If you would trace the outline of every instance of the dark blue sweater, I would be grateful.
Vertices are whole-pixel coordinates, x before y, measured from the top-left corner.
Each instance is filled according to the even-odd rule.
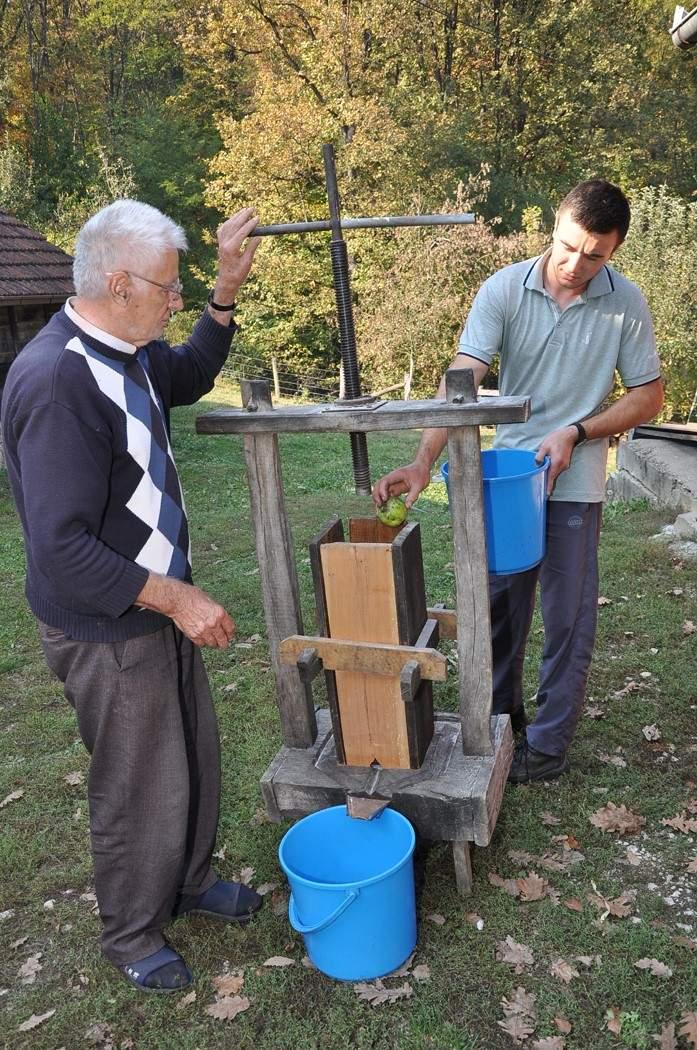
[[[170,622],[164,615],[133,606],[151,571],[190,580],[188,528],[181,490],[169,443],[169,409],[173,406],[193,403],[210,390],[226,358],[234,330],[218,324],[205,311],[185,344],[175,348],[158,339],[131,356],[103,345],[77,327],[61,309],[21,353],[9,370],[2,406],[3,435],[9,479],[24,531],[27,562],[26,595],[36,617],[80,641],[115,641],[150,633]]]

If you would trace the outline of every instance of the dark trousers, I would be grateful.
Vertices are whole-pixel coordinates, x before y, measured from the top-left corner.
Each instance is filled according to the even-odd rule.
[[[91,756],[88,791],[95,888],[103,926],[102,950],[116,964],[129,963],[154,953],[164,944],[162,928],[170,920],[177,893],[198,894],[209,888],[217,879],[210,866],[219,815],[220,757],[216,716],[200,651],[173,626],[126,642],[94,643],[72,641],[59,631],[40,624],[42,643],[48,665],[64,684],[66,697],[75,709],[81,736]]]
[[[534,609],[536,588],[539,579],[542,617],[544,625],[544,648],[540,667],[536,717],[527,730],[528,741],[537,750],[553,755],[561,755],[568,749],[581,714],[594,642],[597,619],[598,575],[597,553],[602,513],[602,503],[549,501],[547,505],[546,553],[541,565],[524,573],[490,577],[494,691],[494,713],[523,713],[523,664],[526,644]]]

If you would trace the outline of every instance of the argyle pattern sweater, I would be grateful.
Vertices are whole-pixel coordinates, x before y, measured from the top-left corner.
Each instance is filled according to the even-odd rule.
[[[83,641],[118,641],[156,631],[170,622],[164,615],[133,605],[151,571],[191,582],[190,542],[184,499],[169,439],[169,410],[173,406],[193,403],[210,390],[226,358],[234,330],[218,324],[204,311],[186,344],[175,348],[158,339],[130,355],[105,346],[76,326],[61,309],[21,353],[11,367],[3,395],[2,420],[8,475],[24,531],[27,564],[26,595],[34,614],[45,623]]]

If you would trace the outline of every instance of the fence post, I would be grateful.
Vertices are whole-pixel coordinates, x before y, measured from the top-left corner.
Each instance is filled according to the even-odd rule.
[[[343,360],[340,364],[339,375],[339,399],[345,399],[345,377],[344,373]]]
[[[275,356],[272,356],[271,360],[272,366],[275,399],[280,399],[280,387],[277,360]]]
[[[413,354],[410,354],[410,364],[409,371],[404,373],[404,401],[409,400],[411,391],[414,369],[414,361]]]

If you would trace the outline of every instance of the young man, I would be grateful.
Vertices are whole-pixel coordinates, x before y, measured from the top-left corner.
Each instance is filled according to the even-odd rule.
[[[193,911],[236,922],[247,921],[262,899],[243,885],[218,880],[210,865],[218,824],[220,760],[216,717],[199,646],[227,647],[236,627],[224,608],[192,584],[188,525],[183,497],[169,438],[169,411],[173,405],[193,403],[210,389],[228,354],[235,326],[231,319],[235,296],[248,274],[258,241],[247,239],[257,220],[250,208],[233,215],[218,230],[218,276],[208,304],[186,344],[172,348],[161,337],[171,313],[182,308],[178,253],[186,249],[185,233],[171,220],[146,204],[121,199],[93,216],[78,235],[74,265],[75,296],[25,348],[10,368],[3,401],[3,429],[9,479],[23,526],[27,559],[26,597],[38,620],[46,661],[63,683],[91,759],[88,789],[92,849],[104,955],[142,992],[175,992],[191,984],[192,976],[180,955],[167,945],[161,930],[176,915]]]
[[[535,449],[538,461],[549,455],[546,557],[539,567],[516,575],[490,577],[495,713],[510,713],[514,730],[526,730],[516,750],[509,779],[515,784],[557,777],[569,769],[567,754],[582,708],[596,629],[598,586],[597,554],[609,437],[651,419],[663,405],[660,369],[648,307],[639,289],[607,264],[626,237],[631,213],[623,192],[605,180],[595,179],[580,183],[560,202],[550,248],[540,257],[506,267],[487,280],[477,293],[460,339],[459,351],[450,367],[472,369],[476,384],[481,383],[495,354],[499,354],[499,387],[502,395],[532,397],[531,415],[527,423],[499,425],[494,447]],[[379,479],[373,490],[375,502],[403,492],[410,507],[429,482],[431,468],[447,441],[446,430],[425,430],[414,462]],[[527,726],[522,693],[523,661],[539,579],[545,633],[535,720]],[[617,370],[627,392],[605,408]],[[446,397],[443,379],[436,397]]]

